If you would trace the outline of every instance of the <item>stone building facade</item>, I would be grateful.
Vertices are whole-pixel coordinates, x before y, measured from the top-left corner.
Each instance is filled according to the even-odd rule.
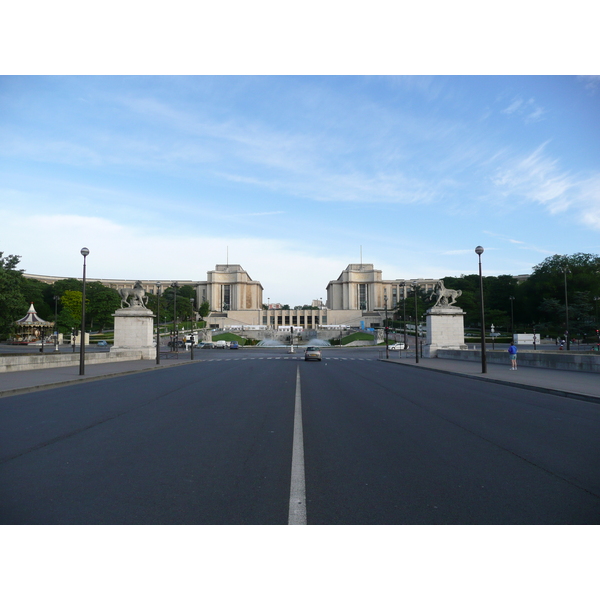
[[[374,268],[373,264],[349,264],[336,280],[330,281],[327,287],[327,307],[334,310],[345,310],[378,311],[385,310],[387,297],[387,307],[389,311],[401,300],[410,294],[415,283],[425,292],[432,292],[439,279],[387,280],[382,279],[382,271]]]
[[[206,281],[178,280],[180,286],[189,285],[196,289],[196,307],[206,300],[212,312],[206,319],[208,326],[215,328],[238,328],[249,327],[272,330],[292,327],[300,329],[316,329],[354,327],[380,327],[383,323],[387,294],[387,307],[390,312],[401,299],[409,295],[415,282],[425,291],[432,291],[438,280],[432,279],[402,280],[383,280],[382,271],[374,268],[373,264],[349,264],[337,279],[329,282],[327,289],[327,301],[324,307],[320,301],[313,301],[313,309],[285,309],[273,306],[263,310],[263,287],[259,281],[254,281],[240,265],[217,264],[214,270],[208,272]],[[136,280],[108,279],[89,279],[89,281],[97,281],[116,290],[133,286]],[[147,293],[156,294],[158,281],[154,280],[140,280]],[[67,278],[24,274],[24,276],[50,283]],[[172,281],[162,281],[162,290],[171,285]]]

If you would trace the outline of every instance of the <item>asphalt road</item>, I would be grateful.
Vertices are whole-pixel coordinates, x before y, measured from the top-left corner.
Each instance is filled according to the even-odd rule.
[[[288,524],[297,378],[300,373],[307,524],[600,524],[600,405],[377,361],[378,350],[325,350],[323,362],[304,362],[301,355],[288,355],[283,348],[246,351],[201,350],[197,363],[0,399],[0,523],[8,524]]]

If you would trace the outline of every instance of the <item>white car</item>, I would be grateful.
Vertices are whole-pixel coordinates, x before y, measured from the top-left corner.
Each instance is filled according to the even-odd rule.
[[[404,350],[405,348],[405,344],[403,343],[396,343],[390,346],[389,347],[390,350]]]

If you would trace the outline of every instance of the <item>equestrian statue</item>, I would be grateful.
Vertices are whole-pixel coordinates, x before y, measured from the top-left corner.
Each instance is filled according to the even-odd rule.
[[[456,299],[461,296],[462,292],[461,290],[446,289],[443,280],[439,280],[429,298],[431,300],[433,296],[437,296],[437,300],[433,308],[440,306],[445,307],[450,306],[456,303]]]
[[[133,288],[124,288],[117,290],[121,298],[121,308],[123,308],[123,304],[127,304],[128,307],[142,307],[147,308],[145,301],[147,297],[140,281],[136,281]],[[130,297],[132,298],[131,303],[127,302]]]

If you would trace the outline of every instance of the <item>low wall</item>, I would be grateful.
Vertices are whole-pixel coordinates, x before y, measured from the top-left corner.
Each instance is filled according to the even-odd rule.
[[[48,354],[17,356],[9,356],[11,355],[0,356],[0,373],[5,372],[9,372],[61,367],[78,366],[80,359],[80,355],[78,351],[77,353],[68,353]],[[143,358],[141,350],[130,350],[114,351],[108,352],[102,352],[86,353],[85,358],[85,365],[105,363],[116,361],[125,361],[140,360]]]
[[[518,366],[527,366],[560,370],[591,372],[600,373],[600,354],[577,354],[569,352],[519,351],[517,355]],[[481,362],[481,350],[438,350],[437,358],[464,360]],[[486,350],[486,361],[490,363],[510,365],[510,360],[507,350]]]

